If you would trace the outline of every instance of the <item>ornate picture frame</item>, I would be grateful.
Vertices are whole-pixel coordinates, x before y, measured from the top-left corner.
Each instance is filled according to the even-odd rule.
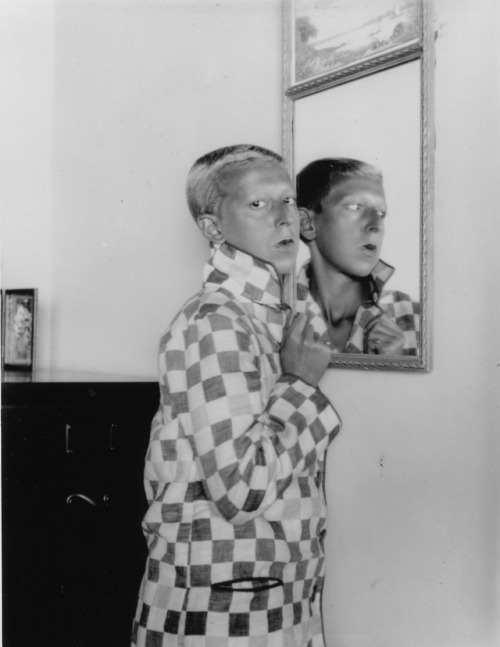
[[[418,10],[418,35],[369,57],[353,50],[353,61],[296,82],[296,42],[298,9],[307,6],[327,6],[321,2],[310,3],[306,0],[283,0],[284,47],[283,54],[283,153],[293,178],[306,163],[322,157],[348,157],[360,159],[380,168],[383,172],[389,216],[381,259],[396,265],[397,271],[389,286],[405,291],[398,283],[408,281],[411,287],[408,291],[420,303],[418,349],[415,356],[340,353],[332,354],[331,366],[350,368],[429,371],[431,367],[431,288],[434,130],[433,125],[433,55],[432,0],[412,0],[408,4],[398,3]],[[385,20],[380,7],[391,8],[395,3],[391,0],[371,3],[364,22]],[[344,0],[327,0],[328,8],[346,12],[351,3]],[[378,17],[370,10],[379,7]],[[348,43],[350,38],[347,32],[343,39]]]

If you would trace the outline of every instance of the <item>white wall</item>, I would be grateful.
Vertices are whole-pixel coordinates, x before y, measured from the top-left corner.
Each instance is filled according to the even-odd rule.
[[[40,364],[48,366],[50,362],[50,341],[52,289],[51,237],[52,225],[52,176],[51,165],[53,130],[53,106],[54,22],[52,2],[0,2],[0,78],[2,82],[2,97],[0,101],[0,212],[2,232],[1,245],[2,288],[26,288],[39,287],[39,342],[37,356]]]
[[[38,363],[39,367],[155,377],[158,339],[185,299],[199,288],[202,268],[208,255],[208,246],[194,226],[185,203],[184,188],[187,171],[196,158],[214,148],[241,141],[281,149],[281,8],[279,0],[190,0],[39,0],[36,4],[22,1],[7,3],[5,30],[13,35],[6,44],[13,98],[5,129],[15,167],[5,163],[5,185],[11,187],[4,211],[3,262],[3,287],[39,287]]]
[[[500,330],[498,241],[499,237],[498,183],[500,175],[499,144],[499,6],[496,0],[436,0],[436,162],[434,276],[434,370],[426,375],[330,371],[323,385],[343,416],[344,428],[328,454],[329,531],[327,535],[328,575],[324,609],[331,647],[491,647],[500,645],[499,548],[499,396]]]
[[[8,6],[1,36],[9,51],[8,95],[12,100],[4,130],[8,159],[3,176],[2,287],[39,287],[41,295],[40,363],[61,368],[154,376],[157,339],[184,299],[198,287],[207,247],[189,220],[184,199],[184,181],[189,165],[202,153],[226,143],[249,141],[279,149],[281,144],[280,2],[276,0],[125,1],[21,0]],[[499,644],[498,608],[498,447],[499,415],[498,198],[499,157],[498,40],[500,22],[496,0],[437,0],[436,85],[436,189],[434,293],[434,370],[428,375],[331,370],[322,384],[343,417],[344,428],[329,452],[327,491],[330,511],[326,589],[324,603],[328,647],[490,647]]]

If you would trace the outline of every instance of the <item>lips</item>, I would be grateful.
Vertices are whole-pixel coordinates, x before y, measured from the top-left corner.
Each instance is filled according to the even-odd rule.
[[[375,244],[371,243],[367,243],[367,244],[361,246],[361,250],[371,255],[371,254],[375,254],[377,251],[377,247]]]
[[[281,251],[290,251],[294,248],[295,244],[293,238],[284,238],[275,245],[276,248]]]

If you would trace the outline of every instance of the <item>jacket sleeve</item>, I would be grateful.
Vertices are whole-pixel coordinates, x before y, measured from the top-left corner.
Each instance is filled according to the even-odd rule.
[[[206,493],[226,519],[235,524],[241,524],[261,514],[277,499],[293,477],[306,472],[323,454],[340,427],[339,418],[328,400],[320,390],[293,376],[283,375],[276,380],[280,368],[276,366],[276,353],[261,354],[256,338],[232,317],[217,313],[211,313],[195,321],[186,332],[186,349],[184,354],[185,388],[179,410],[172,413],[179,416],[183,429],[190,429],[190,439]],[[170,393],[175,394],[175,375],[169,375],[167,355],[166,368]]]

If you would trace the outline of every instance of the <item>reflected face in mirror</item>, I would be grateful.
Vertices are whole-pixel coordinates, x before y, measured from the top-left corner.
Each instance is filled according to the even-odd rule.
[[[250,167],[231,170],[223,178],[221,188],[224,196],[220,203],[217,217],[219,230],[226,241],[237,248],[274,265],[277,271],[283,274],[289,272],[293,269],[299,246],[299,216],[296,204],[295,190],[288,174],[284,168],[276,164],[263,162]]]
[[[384,191],[382,183],[375,179],[360,177],[352,177],[333,187],[325,199],[321,200],[321,214],[313,213],[316,244],[319,252],[332,269],[352,277],[366,277],[373,271],[379,259],[384,235],[384,226],[387,210]]]
[[[297,190],[301,221],[301,234],[309,244],[311,262],[299,275],[299,284],[308,286],[313,302],[309,301],[311,322],[322,339],[328,339],[334,353],[385,355],[415,355],[418,347],[418,305],[405,293],[384,287],[395,270],[380,259],[384,237],[387,208],[381,172],[375,167],[358,160],[346,158],[323,158],[310,163],[297,175]]]

